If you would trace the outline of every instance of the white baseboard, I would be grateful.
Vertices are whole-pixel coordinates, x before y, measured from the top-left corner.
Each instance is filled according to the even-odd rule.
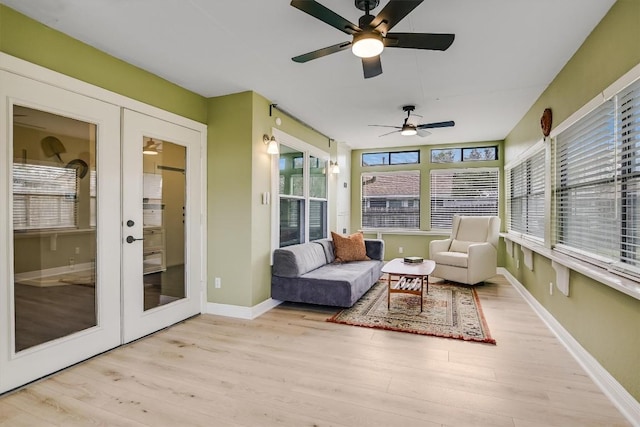
[[[207,303],[205,309],[205,313],[237,318],[251,320],[256,318],[282,303],[281,301],[270,298],[252,307],[248,307],[225,304],[213,303]]]
[[[585,349],[579,343],[529,292],[506,268],[498,268],[498,273],[503,275],[520,294],[555,335],[603,392],[630,422],[633,426],[640,427],[640,403],[620,385],[618,381]]]

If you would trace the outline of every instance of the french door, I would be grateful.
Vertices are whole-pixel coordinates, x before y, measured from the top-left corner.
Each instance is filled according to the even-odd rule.
[[[120,235],[115,231],[120,229],[120,185],[112,185],[120,181],[120,107],[5,72],[0,72],[0,85],[2,97],[0,104],[0,163],[0,314],[0,392],[6,391],[119,345],[121,341]]]
[[[123,340],[128,342],[199,313],[201,309],[200,281],[202,250],[200,164],[200,132],[129,110],[124,110],[123,119],[122,178],[123,186],[122,223],[123,309]]]
[[[201,311],[202,251],[202,171],[200,149],[203,133],[86,96],[0,70],[0,288],[0,393],[4,392],[175,323]]]

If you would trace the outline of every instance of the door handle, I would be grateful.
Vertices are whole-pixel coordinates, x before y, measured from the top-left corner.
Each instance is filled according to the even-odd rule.
[[[140,241],[145,239],[143,238],[134,238],[134,237],[130,235],[126,237],[126,242],[129,243],[133,243],[135,241]]]

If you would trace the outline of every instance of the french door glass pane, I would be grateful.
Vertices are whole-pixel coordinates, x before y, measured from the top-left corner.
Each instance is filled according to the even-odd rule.
[[[13,247],[14,274],[15,346],[17,352],[97,325],[96,304],[96,233],[95,200],[97,188],[90,182],[96,178],[96,125],[34,109],[15,105],[13,111],[13,150],[12,185],[14,242]]]
[[[144,311],[181,299],[185,297],[185,255],[186,157],[186,147],[169,142],[145,137],[143,141],[143,274],[144,292]]]

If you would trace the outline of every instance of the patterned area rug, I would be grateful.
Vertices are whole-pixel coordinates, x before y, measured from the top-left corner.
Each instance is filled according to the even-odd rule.
[[[423,312],[420,314],[420,301],[417,295],[395,293],[391,295],[391,307],[387,310],[387,285],[385,280],[376,284],[352,307],[341,311],[327,320],[336,323],[442,337],[495,344],[496,342],[491,336],[482,311],[477,294],[474,287],[443,282],[429,284],[429,294],[423,293]]]

